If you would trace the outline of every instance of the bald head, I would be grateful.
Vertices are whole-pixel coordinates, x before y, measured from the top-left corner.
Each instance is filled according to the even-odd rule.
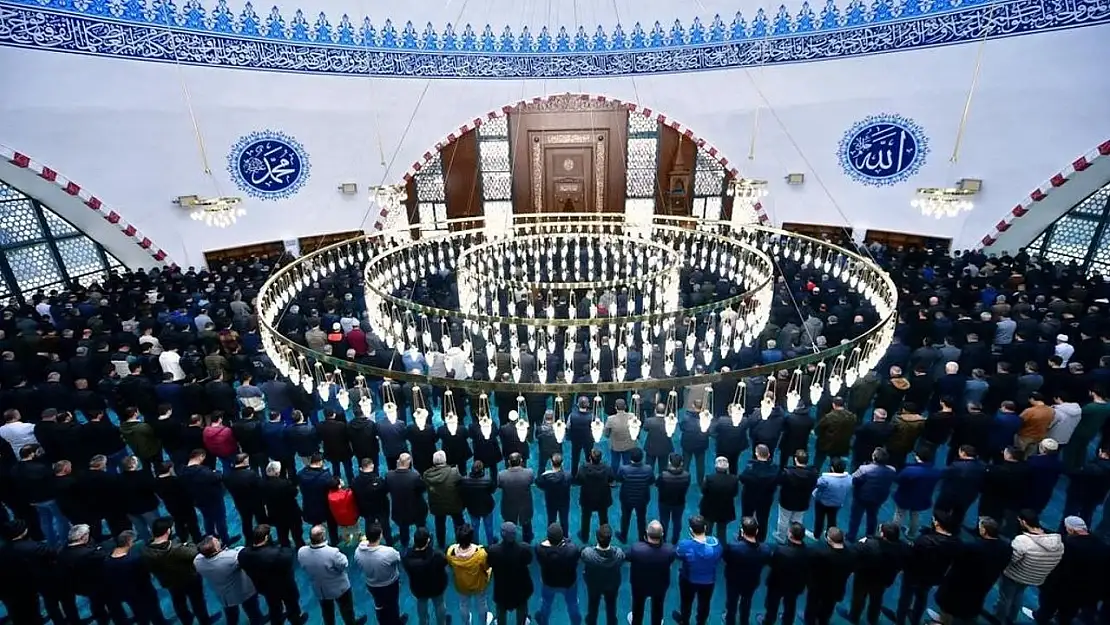
[[[397,467],[400,469],[407,469],[411,467],[412,459],[411,455],[408,453],[402,453],[397,460]]]
[[[327,528],[323,525],[314,525],[310,531],[310,543],[313,545],[321,545],[327,542]]]
[[[645,534],[649,542],[656,543],[662,542],[664,535],[664,529],[661,523],[657,520],[653,520],[647,525]]]

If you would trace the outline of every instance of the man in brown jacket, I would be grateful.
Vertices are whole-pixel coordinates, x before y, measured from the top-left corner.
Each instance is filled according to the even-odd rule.
[[[836,396],[832,401],[832,410],[821,418],[818,422],[815,429],[817,435],[816,448],[816,453],[813,466],[820,471],[828,457],[847,457],[851,448],[852,437],[857,425],[856,416],[845,408],[844,399]]]

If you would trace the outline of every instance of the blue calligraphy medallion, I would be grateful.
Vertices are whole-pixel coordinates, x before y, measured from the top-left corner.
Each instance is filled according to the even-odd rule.
[[[838,159],[845,174],[859,183],[872,186],[888,186],[903,182],[917,173],[924,164],[929,151],[928,139],[921,127],[910,119],[894,114],[882,114],[869,117],[853,125],[839,142]]]
[[[251,196],[266,200],[284,199],[292,196],[303,187],[309,176],[309,159],[302,145],[291,137],[281,132],[265,130],[253,132],[241,138],[232,148],[228,156],[228,170],[238,187]]]

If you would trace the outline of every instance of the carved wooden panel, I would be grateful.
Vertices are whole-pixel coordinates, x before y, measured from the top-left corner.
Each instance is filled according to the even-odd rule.
[[[558,174],[565,160],[558,157],[565,149],[580,152],[583,166],[582,186],[584,210],[595,211],[624,212],[624,148],[627,138],[627,110],[610,103],[582,100],[576,96],[561,97],[515,109],[508,114],[511,133],[514,183],[513,188],[514,211],[518,213],[545,212],[560,212],[565,206],[549,206],[556,202],[555,191],[558,179],[571,177]],[[565,186],[564,194],[572,194],[571,186]],[[574,185],[570,179],[561,181],[566,185]],[[564,205],[567,197],[560,195]],[[547,150],[554,150],[549,158]],[[572,205],[579,205],[572,199]]]
[[[445,202],[447,206],[447,219],[478,216],[482,215],[482,196],[477,173],[479,169],[479,156],[477,132],[471,131],[463,135],[456,141],[445,146],[440,153],[444,172]]]

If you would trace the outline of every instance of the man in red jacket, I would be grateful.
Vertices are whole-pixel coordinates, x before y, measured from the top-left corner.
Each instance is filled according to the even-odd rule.
[[[224,471],[231,471],[235,464],[234,459],[238,451],[238,445],[231,428],[224,424],[224,415],[218,411],[212,414],[210,423],[203,431],[203,443],[207,452],[219,458]]]

